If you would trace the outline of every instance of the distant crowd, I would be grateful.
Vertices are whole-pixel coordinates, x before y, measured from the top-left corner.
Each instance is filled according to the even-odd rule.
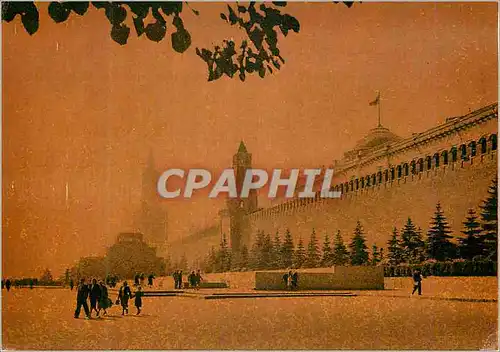
[[[197,272],[193,271],[187,276],[187,286],[191,288],[198,289],[200,288],[200,285],[203,280],[201,276],[201,272],[202,271],[198,270],[196,271]],[[183,274],[182,270],[177,270],[173,272],[172,276],[174,280],[174,285],[175,289],[182,289],[183,283]]]

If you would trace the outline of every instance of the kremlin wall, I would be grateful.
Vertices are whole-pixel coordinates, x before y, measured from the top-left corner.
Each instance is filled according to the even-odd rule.
[[[319,199],[320,178],[315,183],[317,198],[277,200],[271,208],[258,208],[254,198],[237,213],[228,201],[228,209],[221,212],[221,221],[211,227],[169,245],[172,259],[186,254],[190,261],[202,259],[212,246],[219,246],[222,232],[226,234],[230,243],[251,246],[252,239],[259,230],[273,234],[278,230],[282,238],[286,229],[290,229],[296,244],[300,236],[307,243],[314,227],[321,244],[326,232],[332,237],[339,229],[346,244],[350,240],[357,221],[361,221],[369,248],[373,244],[385,247],[395,225],[399,230],[410,216],[425,236],[437,202],[441,205],[455,236],[461,236],[462,224],[469,208],[476,209],[486,197],[488,188],[497,174],[497,146],[498,112],[497,104],[493,104],[460,117],[448,118],[444,123],[421,133],[416,133],[406,139],[394,134],[388,129],[380,125],[373,129],[351,150],[345,152],[343,159],[333,161],[334,174],[331,188],[342,193],[341,199]],[[246,160],[245,168],[251,167],[251,156],[242,145],[233,159],[233,167],[242,167],[238,160]]]

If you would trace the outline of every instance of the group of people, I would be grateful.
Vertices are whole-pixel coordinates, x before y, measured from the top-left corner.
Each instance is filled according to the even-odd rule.
[[[283,275],[283,279],[285,286],[288,290],[296,290],[298,287],[298,275],[297,271],[293,272],[290,270],[289,272]]]
[[[102,309],[106,316],[107,314],[106,309],[112,306],[112,302],[108,296],[108,291],[106,286],[102,280],[98,283],[96,278],[93,279],[90,284],[87,284],[85,278],[82,278],[77,288],[77,306],[74,315],[75,318],[79,318],[80,313],[82,306],[85,312],[86,319],[90,319],[93,311],[96,310],[96,317],[98,317]],[[88,299],[90,302],[90,309],[87,303]]]
[[[191,288],[199,289],[200,285],[200,284],[203,279],[201,276],[201,271],[199,270],[196,271],[198,272],[192,271],[188,276],[188,281]]]
[[[201,276],[201,272],[202,271],[198,270],[197,271],[193,271],[189,274],[187,278],[189,286],[189,287],[198,289],[203,278]],[[175,289],[182,289],[183,279],[183,274],[182,270],[175,270],[172,275],[174,280],[174,285]]]
[[[74,315],[75,318],[79,318],[82,306],[85,312],[85,319],[90,319],[94,310],[96,313],[96,317],[100,317],[101,310],[103,311],[103,315],[107,315],[107,309],[111,307],[114,304],[108,295],[108,290],[103,280],[97,281],[97,279],[92,279],[91,283],[87,285],[85,278],[82,278],[77,288],[77,306]],[[126,281],[121,287],[120,287],[116,304],[122,306],[122,315],[128,314],[128,300],[135,297],[135,305],[137,309],[137,314],[140,314],[142,307],[142,297],[145,295],[140,286],[137,287],[137,291],[133,294]],[[89,309],[88,301],[91,304]]]
[[[144,274],[136,274],[134,278],[134,282],[135,286],[143,285],[144,283],[145,278]],[[153,281],[155,278],[155,276],[152,272],[148,277],[148,286],[151,287],[153,286]]]

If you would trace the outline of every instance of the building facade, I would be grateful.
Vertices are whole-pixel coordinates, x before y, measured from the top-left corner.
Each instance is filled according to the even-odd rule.
[[[296,244],[299,237],[307,241],[313,229],[321,238],[325,233],[331,236],[339,230],[345,242],[350,241],[358,219],[364,227],[368,245],[374,244],[385,248],[394,227],[401,228],[409,217],[426,233],[437,203],[440,202],[455,236],[461,236],[462,224],[469,208],[478,209],[493,179],[497,177],[497,152],[498,108],[496,103],[462,116],[447,119],[444,123],[421,133],[416,133],[407,138],[398,137],[387,128],[380,125],[373,129],[339,160],[333,160],[334,174],[331,189],[342,193],[341,199],[324,199],[319,197],[322,179],[317,179],[315,184],[316,198],[277,199],[272,207],[260,208],[247,206],[241,218],[234,219],[234,208],[229,208],[231,228],[231,239],[238,238],[236,250],[243,245],[251,246],[256,233],[262,231],[272,234],[278,232],[282,235],[289,228]],[[219,236],[195,236],[181,246],[184,252],[204,256],[212,246],[217,247],[220,240]]]

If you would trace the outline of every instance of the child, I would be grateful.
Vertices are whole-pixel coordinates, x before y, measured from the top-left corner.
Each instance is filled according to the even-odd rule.
[[[144,295],[144,293],[141,286],[138,286],[137,290],[133,296],[131,297],[135,297],[135,305],[137,309],[137,311],[136,315],[139,315],[141,311],[142,305],[142,298]]]

